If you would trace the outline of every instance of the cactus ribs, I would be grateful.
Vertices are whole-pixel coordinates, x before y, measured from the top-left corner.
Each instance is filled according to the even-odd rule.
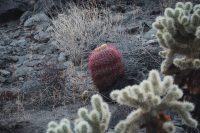
[[[89,58],[89,70],[90,72],[94,83],[99,90],[104,90],[109,87],[110,87],[116,82],[118,78],[122,77],[124,73],[124,67],[122,61],[122,56],[120,52],[113,46],[109,44],[104,44],[94,50],[91,54]]]

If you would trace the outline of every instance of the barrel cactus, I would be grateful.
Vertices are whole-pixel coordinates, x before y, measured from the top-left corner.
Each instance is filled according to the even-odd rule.
[[[124,68],[122,60],[122,56],[119,50],[110,44],[104,44],[99,47],[96,48],[91,54],[89,58],[88,67],[89,65],[89,70],[91,74],[93,81],[97,88],[102,90],[107,89],[107,88],[112,86],[116,81],[119,78],[124,75]]]

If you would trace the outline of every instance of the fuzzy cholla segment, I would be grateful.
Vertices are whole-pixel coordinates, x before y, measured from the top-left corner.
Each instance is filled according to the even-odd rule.
[[[179,114],[182,119],[185,123],[187,125],[191,127],[196,127],[197,125],[197,121],[192,118],[190,112],[194,109],[194,105],[191,103],[178,101],[183,95],[183,94],[182,90],[178,88],[179,87],[173,84],[173,79],[171,76],[167,76],[161,81],[159,74],[157,70],[152,70],[149,75],[148,79],[143,81],[140,85],[128,86],[121,90],[116,90],[111,93],[111,98],[121,104],[130,106],[131,107],[138,108],[135,110],[131,112],[127,118],[127,119],[122,121],[116,126],[115,131],[117,133],[130,133],[137,132],[137,129],[146,122],[150,119],[150,117],[158,116],[158,113],[169,109]],[[175,132],[175,129],[172,122],[168,122],[163,124],[163,128],[167,133],[171,133]]]
[[[162,72],[166,74],[169,70],[169,68],[172,64],[182,70],[189,69],[199,69],[200,67],[200,4],[199,4],[195,6],[190,2],[183,3],[179,1],[176,5],[175,9],[170,8],[166,8],[164,15],[165,16],[159,16],[153,24],[153,28],[157,29],[157,33],[156,35],[158,40],[160,44],[164,49],[164,51],[161,51],[160,54],[165,59],[162,64],[161,69]]]
[[[110,112],[107,103],[103,102],[102,98],[98,95],[94,95],[91,100],[92,106],[93,108],[91,112],[87,112],[89,111],[85,108],[80,108],[78,112],[78,117],[75,121],[74,126],[74,130],[71,129],[69,120],[65,119],[61,120],[61,121],[59,124],[55,122],[51,122],[49,123],[47,133],[105,133],[106,129],[107,130],[110,118]]]

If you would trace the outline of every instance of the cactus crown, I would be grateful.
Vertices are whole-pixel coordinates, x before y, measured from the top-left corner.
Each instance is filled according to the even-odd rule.
[[[156,18],[156,20],[153,24],[153,28],[157,29],[157,33],[156,35],[158,40],[160,44],[164,49],[164,51],[161,51],[160,54],[162,57],[166,58],[164,62],[162,64],[161,69],[163,73],[167,73],[167,72],[169,68],[172,64],[182,70],[185,69],[199,69],[200,67],[200,4],[199,4],[195,6],[190,2],[182,3],[183,2],[178,2],[175,7],[175,9],[170,8],[166,8],[164,15],[165,16],[160,16]]]
[[[98,50],[105,49],[107,46],[107,44],[102,44],[101,46],[96,48],[95,51],[100,51]]]

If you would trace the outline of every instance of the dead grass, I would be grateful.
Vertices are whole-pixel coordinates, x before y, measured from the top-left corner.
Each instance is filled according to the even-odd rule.
[[[52,62],[49,64],[46,60],[46,64],[42,63],[41,69],[41,73],[38,77],[38,82],[39,80],[42,85],[42,87],[37,89],[38,90],[32,90],[24,92],[22,91],[14,93],[13,91],[12,93],[5,91],[4,93],[0,94],[1,96],[0,109],[0,113],[7,115],[10,115],[14,113],[21,114],[25,113],[28,110],[51,110],[57,108],[55,107],[63,106],[71,104],[77,104],[86,105],[89,101],[90,97],[96,92],[90,78],[85,72],[81,71],[80,69],[78,72],[72,62],[66,69],[60,68],[58,63]]]
[[[67,105],[68,104],[80,102],[84,104],[87,99],[87,95],[85,99],[82,95],[87,89],[93,87],[88,85],[88,77],[83,75],[84,74],[80,72],[75,70],[75,68],[73,64],[69,64],[67,68],[60,68],[58,63],[54,62],[56,63],[47,64],[42,66],[42,68],[43,72],[41,74],[39,78],[44,87],[40,92],[35,95],[37,96],[35,96],[32,104],[42,106],[48,106],[53,108],[59,106]]]
[[[104,35],[113,33],[117,29],[116,26],[119,27],[120,25],[121,16],[119,15],[112,15],[111,11],[107,9],[97,9],[99,8],[88,6],[90,7],[82,7],[71,4],[69,9],[61,14],[57,15],[59,16],[53,20],[55,34],[56,38],[59,43],[59,48],[70,53],[72,61],[76,64],[80,64],[82,58],[81,58],[85,51],[86,51],[93,48],[101,43],[100,39],[104,36]]]

